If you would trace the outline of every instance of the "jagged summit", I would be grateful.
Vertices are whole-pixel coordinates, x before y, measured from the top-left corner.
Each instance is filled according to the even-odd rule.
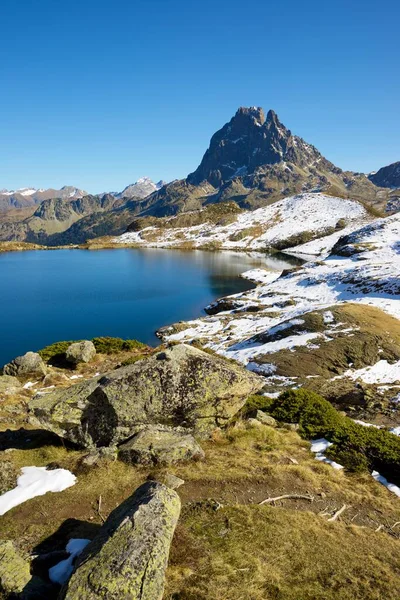
[[[232,119],[212,136],[209,148],[206,152],[198,168],[188,176],[188,182],[197,185],[206,180],[214,187],[218,187],[235,177],[252,174],[260,165],[272,165],[284,161],[289,161],[299,165],[312,165],[317,160],[322,158],[319,152],[312,146],[306,143],[300,138],[292,135],[290,130],[281,123],[277,115],[273,110],[269,110],[266,117],[262,107],[240,107]]]

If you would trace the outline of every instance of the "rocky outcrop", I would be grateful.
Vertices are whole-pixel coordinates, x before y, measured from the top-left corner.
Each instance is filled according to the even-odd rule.
[[[376,185],[381,187],[390,188],[400,188],[400,160],[387,166],[381,168],[375,173],[369,175],[369,179]]]
[[[128,441],[120,446],[119,451],[119,455],[120,459],[127,463],[147,466],[172,464],[193,459],[200,460],[205,456],[204,452],[192,435],[179,431],[162,429],[155,427],[150,427],[140,432]]]
[[[44,377],[47,371],[46,366],[39,354],[34,352],[27,352],[25,355],[17,357],[12,361],[3,367],[4,374],[20,378],[27,378],[31,376],[36,377]]]
[[[71,363],[75,365],[83,362],[86,363],[90,362],[96,354],[96,349],[92,341],[85,340],[83,341],[74,343],[69,346],[66,351],[66,360]]]
[[[80,555],[71,578],[60,593],[60,600],[109,600],[162,600],[165,574],[172,537],[180,514],[180,501],[176,492],[160,483],[150,481],[139,487],[133,495],[111,513],[95,538]]]
[[[217,427],[226,424],[240,410],[249,395],[259,390],[263,384],[262,379],[237,364],[187,345],[181,344],[169,348],[150,357],[86,382],[33,399],[30,403],[31,412],[37,422],[43,427],[82,446],[91,447],[113,446],[124,442],[148,425],[160,425],[170,427],[182,427],[195,435],[206,436]]]

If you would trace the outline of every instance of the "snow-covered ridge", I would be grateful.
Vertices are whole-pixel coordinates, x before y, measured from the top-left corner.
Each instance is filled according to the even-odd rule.
[[[359,227],[362,220],[367,218],[367,214],[363,206],[357,202],[318,193],[305,193],[282,200],[271,205],[256,210],[238,214],[235,221],[226,225],[218,225],[208,222],[194,227],[164,229],[155,227],[148,227],[139,232],[129,232],[115,238],[115,242],[123,244],[133,244],[168,247],[178,246],[188,242],[198,248],[207,245],[213,244],[223,249],[242,249],[263,250],[292,238],[294,246],[296,236],[315,237],[330,232],[337,227],[341,229],[347,225],[355,224]]]
[[[344,238],[344,247],[348,253],[353,246],[354,252],[351,256],[330,256],[324,261],[310,262],[284,277],[274,278],[269,271],[254,270],[244,275],[259,283],[256,289],[231,296],[236,307],[232,310],[221,312],[216,315],[188,322],[188,328],[164,337],[171,340],[188,341],[199,338],[208,346],[218,352],[245,364],[254,363],[258,356],[317,342],[320,333],[305,331],[291,334],[281,339],[269,340],[280,325],[294,320],[309,312],[348,302],[375,306],[400,319],[400,214],[383,219],[379,219]],[[355,372],[353,378],[362,377],[369,380],[373,377],[378,381],[395,380],[400,376],[399,365],[389,366],[385,364],[376,364],[375,369]],[[327,310],[324,319],[326,326],[325,336],[329,338],[330,332],[346,334],[351,332],[331,322],[331,313]],[[246,313],[246,306],[258,306],[258,313]],[[265,341],[253,341],[253,336],[263,333]],[[346,376],[353,376],[349,370]]]

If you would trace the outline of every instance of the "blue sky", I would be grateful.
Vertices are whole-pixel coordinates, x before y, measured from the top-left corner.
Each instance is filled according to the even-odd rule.
[[[14,189],[22,186],[57,187],[70,183],[92,192],[119,190],[142,175],[169,180],[182,177],[195,169],[208,145],[210,136],[228,120],[240,105],[257,105],[274,109],[287,127],[318,147],[325,156],[344,169],[368,172],[400,159],[400,47],[398,42],[400,11],[399,0],[322,2],[314,0],[247,0],[112,0],[2,0],[0,4],[0,188]]]

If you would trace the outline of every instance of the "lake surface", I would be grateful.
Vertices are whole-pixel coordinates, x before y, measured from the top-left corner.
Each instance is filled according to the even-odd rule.
[[[280,270],[293,264],[293,259],[273,257],[251,256],[244,253],[166,250],[156,249],[71,250],[13,252],[0,254],[0,365],[29,350],[37,350],[53,342],[61,340],[88,339],[98,336],[111,336],[136,339],[154,345],[158,343],[154,330],[164,325],[204,315],[203,307],[217,298],[249,289],[252,285],[237,275],[255,266]]]

